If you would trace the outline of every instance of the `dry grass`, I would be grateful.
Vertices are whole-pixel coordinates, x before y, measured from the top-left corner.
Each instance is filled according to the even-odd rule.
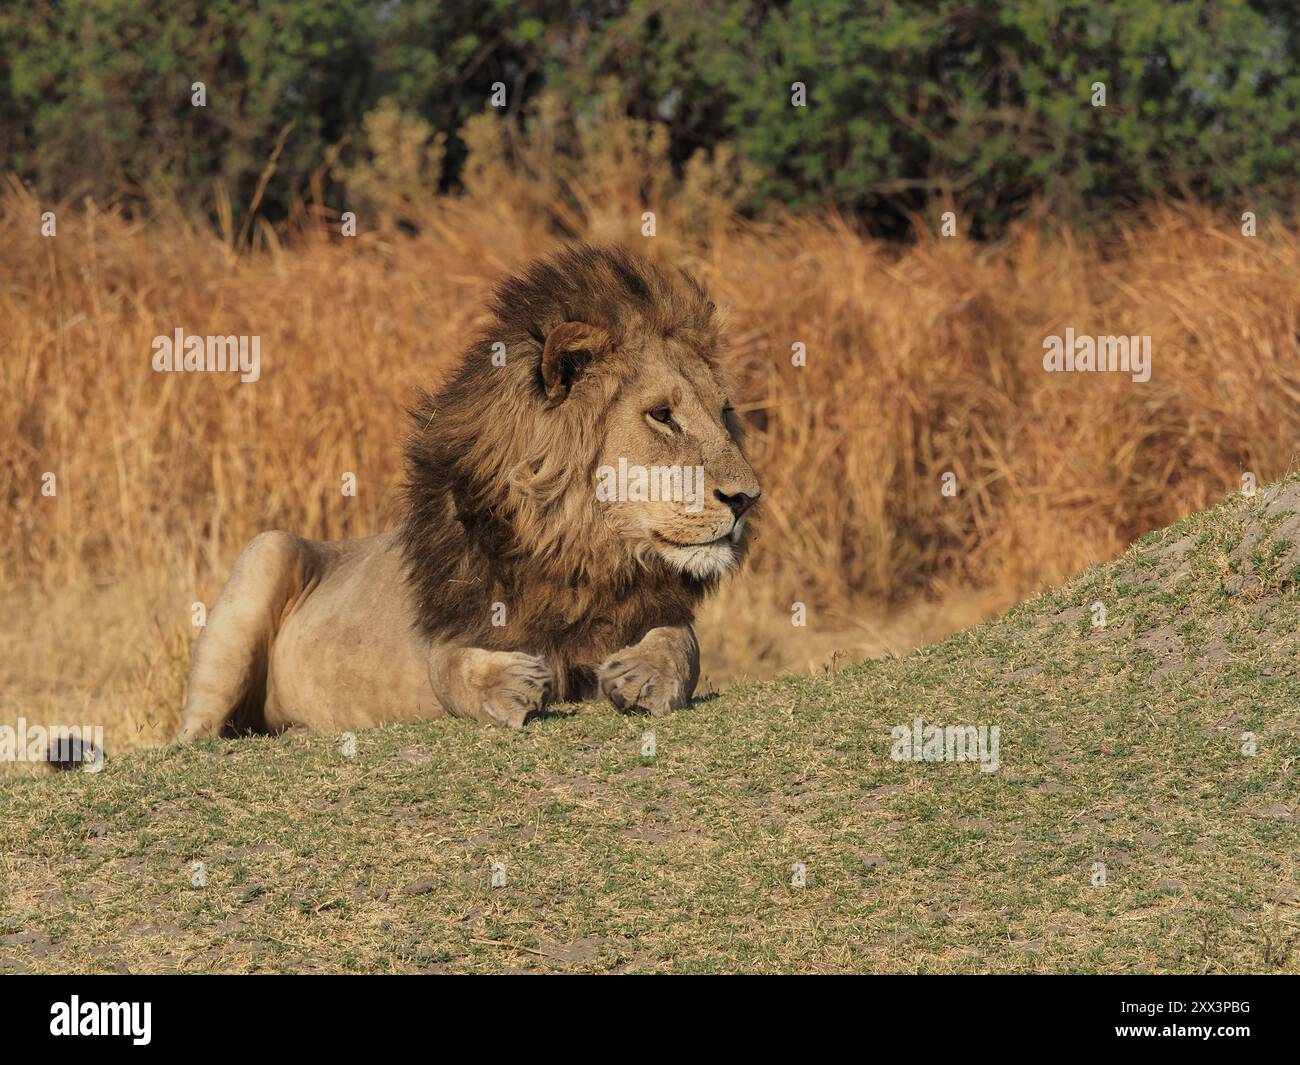
[[[317,538],[366,535],[390,524],[395,513],[404,407],[414,387],[435,382],[485,318],[482,305],[494,281],[570,235],[613,240],[696,269],[730,313],[740,405],[753,422],[752,450],[765,484],[765,513],[750,573],[709,612],[704,637],[714,682],[824,664],[836,648],[857,656],[923,641],[1118,552],[1136,536],[1219,499],[1250,470],[1264,483],[1291,469],[1300,434],[1300,238],[1279,226],[1247,239],[1228,215],[1166,210],[1133,219],[1125,241],[1104,247],[1086,234],[1021,230],[996,247],[924,236],[904,249],[873,242],[836,217],[784,217],[749,224],[727,214],[728,190],[745,176],[729,159],[700,160],[683,183],[669,180],[653,133],[629,123],[590,143],[584,165],[555,156],[542,118],[525,141],[506,145],[479,128],[466,196],[401,203],[387,214],[405,223],[342,240],[321,215],[278,234],[259,224],[244,247],[230,222],[208,229],[161,208],[148,223],[87,205],[57,208],[58,238],[39,235],[40,205],[15,187],[0,201],[0,496],[5,502],[0,568],[5,588],[1,718],[107,720],[110,750],[167,739],[174,725],[192,602],[211,603],[237,549],[258,530],[280,526]],[[151,338],[179,327],[192,334],[259,334],[263,377],[258,383],[150,371]],[[1138,385],[1122,375],[1046,374],[1041,367],[1043,337],[1065,331],[1152,335],[1153,379]],[[808,629],[790,627],[792,602],[808,604]],[[640,236],[644,209],[656,210],[657,237]],[[42,473],[57,474],[57,497],[41,496]],[[956,474],[957,497],[940,495],[943,473]],[[340,494],[343,473],[357,475],[357,497]],[[806,344],[807,367],[791,366],[793,343]],[[956,613],[916,604],[924,598],[961,605]]]

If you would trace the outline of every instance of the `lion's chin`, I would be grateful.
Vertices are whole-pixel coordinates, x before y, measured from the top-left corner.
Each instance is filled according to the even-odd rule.
[[[737,557],[736,548],[728,537],[707,544],[686,546],[659,544],[659,551],[666,561],[675,568],[699,580],[713,580],[721,577],[735,564]]]

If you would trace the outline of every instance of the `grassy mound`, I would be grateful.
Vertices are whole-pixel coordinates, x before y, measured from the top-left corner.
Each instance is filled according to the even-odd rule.
[[[350,757],[338,736],[247,740],[125,755],[93,774],[77,772],[5,781],[0,792],[0,848],[4,882],[0,967],[12,970],[351,971],[475,970],[706,971],[1296,971],[1300,966],[1300,793],[1294,770],[1300,750],[1300,478],[1181,521],[1002,618],[901,659],[873,661],[818,680],[782,680],[733,689],[662,721],[629,720],[598,704],[559,708],[518,735],[449,720],[362,732]],[[998,728],[998,768],[951,761],[894,761],[893,728],[925,724]]]

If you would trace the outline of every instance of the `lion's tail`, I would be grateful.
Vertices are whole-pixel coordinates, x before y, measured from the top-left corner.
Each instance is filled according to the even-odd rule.
[[[46,762],[51,769],[58,771],[65,771],[80,767],[84,769],[101,766],[104,759],[104,750],[91,741],[75,735],[64,734],[51,737],[46,750]]]

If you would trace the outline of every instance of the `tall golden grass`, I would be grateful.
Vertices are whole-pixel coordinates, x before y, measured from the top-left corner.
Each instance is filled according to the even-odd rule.
[[[0,203],[0,496],[5,503],[0,569],[5,585],[3,717],[122,716],[144,743],[166,738],[176,719],[192,601],[212,602],[239,546],[269,526],[327,538],[372,534],[395,519],[405,407],[415,387],[436,382],[481,323],[493,282],[569,236],[616,241],[695,270],[730,314],[732,365],[766,495],[750,573],[728,587],[706,623],[730,652],[717,677],[805,667],[837,644],[867,649],[860,620],[920,598],[952,603],[974,589],[989,610],[1118,552],[1137,535],[1223,497],[1250,471],[1262,482],[1289,471],[1300,446],[1300,239],[1280,223],[1243,237],[1233,215],[1164,207],[1131,218],[1121,240],[1027,226],[992,246],[927,233],[905,247],[881,245],[834,215],[783,216],[749,223],[729,213],[730,193],[746,179],[734,159],[700,160],[674,181],[652,130],[632,124],[593,139],[583,160],[556,157],[541,123],[526,142],[507,144],[483,127],[464,196],[415,198],[361,217],[356,238],[340,238],[334,217],[319,211],[284,231],[258,224],[244,240],[221,208],[212,227],[159,206],[145,222],[93,205],[41,205],[13,182]],[[151,339],[179,327],[192,334],[259,334],[263,376],[257,383],[151,371]],[[1081,334],[1150,334],[1154,369],[1147,384],[1120,374],[1046,374],[1042,340],[1069,327]],[[940,611],[895,644],[972,620]],[[791,627],[791,603],[807,604],[808,630]],[[40,235],[41,211],[56,211],[57,237]],[[645,210],[655,211],[656,237],[641,236]],[[357,496],[341,494],[343,473],[356,474]],[[57,496],[41,495],[44,473],[56,474]],[[793,344],[805,345],[807,366],[791,365]],[[944,474],[955,475],[956,496],[941,494]]]

